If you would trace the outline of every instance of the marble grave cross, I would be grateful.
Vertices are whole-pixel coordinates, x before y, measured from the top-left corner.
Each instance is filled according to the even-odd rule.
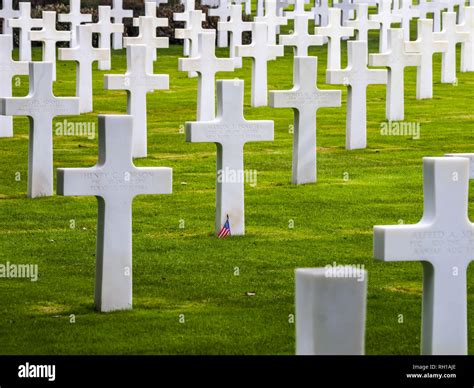
[[[21,14],[19,10],[17,10],[13,9],[13,0],[2,0],[2,7],[0,10],[0,19],[2,19],[2,34],[7,34],[11,35],[12,33],[12,28],[7,24],[8,19],[18,18]]]
[[[105,61],[110,61],[110,48],[95,48],[92,44],[92,24],[86,24],[77,26],[77,44],[75,47],[59,49],[59,60],[76,61],[76,95],[80,101],[80,113],[93,112],[93,90],[92,67],[93,62],[102,60]]]
[[[127,10],[123,9],[123,0],[112,0],[111,16],[114,22],[119,24],[123,23],[123,18],[133,18],[133,10]],[[122,41],[123,33],[119,32],[114,32],[112,36],[112,45],[113,49],[117,50],[123,48],[123,43]]]
[[[315,0],[315,5],[311,10],[314,16],[315,25],[322,27],[327,26],[327,25],[329,21],[329,9],[328,0]]]
[[[87,23],[92,22],[92,14],[85,14],[81,13],[81,0],[69,0],[70,4],[70,9],[69,13],[58,13],[58,21],[62,23],[66,23],[70,24],[71,37],[70,46],[72,49],[78,44],[77,37],[77,27],[83,23]]]
[[[464,21],[461,24],[457,25],[457,30],[460,32],[467,32],[469,35],[468,41],[461,43],[461,64],[460,68],[461,72],[470,72],[474,71],[474,6],[465,7]]]
[[[341,9],[333,8],[329,9],[328,24],[323,27],[315,27],[315,34],[324,36],[328,38],[328,51],[327,68],[337,70],[341,69],[341,39],[344,37],[349,37],[354,35],[354,29],[350,27],[343,27],[341,24]]]
[[[28,62],[22,61],[15,61],[12,59],[13,43],[13,36],[11,35],[1,34],[0,39],[0,97],[12,97],[12,78],[17,75],[25,75],[29,74],[29,67]],[[0,116],[0,137],[13,137],[13,118],[10,116]]]
[[[293,46],[295,56],[308,56],[308,48],[312,46],[322,46],[324,43],[324,37],[320,35],[313,34],[309,34],[308,29],[308,25],[309,19],[308,15],[302,15],[298,14],[294,16],[294,30],[292,34],[288,35],[279,35],[279,41],[280,45],[287,46]]]
[[[283,16],[278,15],[277,10],[277,4],[275,0],[265,0],[265,16],[258,16],[253,19],[257,23],[263,23],[267,26],[268,32],[267,37],[268,45],[276,45],[276,36],[278,32],[279,26],[287,24],[287,18]],[[254,39],[254,35],[252,35],[252,39]]]
[[[244,22],[242,19],[242,10],[241,5],[231,5],[230,10],[230,17],[229,21],[223,22],[218,22],[218,30],[227,31],[230,35],[230,48],[229,53],[230,57],[234,59],[235,68],[242,68],[242,58],[236,55],[236,46],[242,45],[242,36],[243,32],[252,30],[252,22]]]
[[[436,36],[433,30],[433,21],[426,19],[418,19],[418,36],[417,41],[405,42],[405,48],[407,52],[421,53],[421,64],[417,68],[416,95],[416,99],[428,99],[433,97],[433,54],[437,52],[444,52],[448,50],[448,42],[444,41],[436,40]]]
[[[415,7],[419,12],[420,19],[427,19],[429,14],[432,14],[433,16],[432,22],[434,23],[432,26],[434,32],[441,32],[441,13],[446,7],[441,1],[437,1],[419,0],[417,5]]]
[[[420,66],[421,62],[421,54],[417,53],[407,53],[405,50],[405,43],[402,29],[389,29],[388,34],[388,48],[385,53],[369,55],[369,66],[383,66],[388,67],[388,76],[386,100],[386,119],[390,121],[399,121],[404,120],[404,68],[410,66]]]
[[[420,223],[409,225],[374,226],[374,257],[379,260],[388,261],[421,261],[423,265],[423,293],[421,351],[423,355],[466,355],[468,350],[467,343],[467,297],[466,274],[468,265],[474,258],[474,227],[468,217],[469,159],[459,157],[423,158],[424,192],[424,212]]]
[[[28,116],[30,120],[29,147],[28,174],[28,196],[32,198],[53,195],[53,158],[52,121],[54,117],[65,115],[79,115],[79,99],[75,97],[56,97],[53,93],[53,64],[49,62],[29,62],[29,70],[30,90],[28,96],[20,97],[0,98],[0,115]]]
[[[199,74],[198,83],[197,112],[197,121],[211,121],[215,119],[215,77],[217,72],[230,71],[234,71],[234,60],[231,58],[218,58],[215,54],[215,40],[216,38],[214,29],[207,32],[203,32],[199,34],[198,41],[198,56],[187,58],[180,58],[178,65],[180,71],[194,71]]]
[[[393,23],[401,23],[402,19],[397,13],[392,12],[391,6],[392,4],[392,0],[380,0],[378,7],[378,14],[370,16],[370,20],[380,22],[379,47],[379,52],[383,53],[387,50],[388,44],[388,30]]]
[[[294,59],[294,86],[291,90],[285,91],[270,91],[270,106],[277,108],[293,108],[294,112],[294,129],[292,171],[292,184],[299,184],[312,183],[317,181],[316,148],[316,117],[318,108],[331,107],[341,107],[341,91],[337,90],[322,90],[318,88],[316,83],[317,73],[317,57],[297,56]]]
[[[465,32],[458,28],[456,21],[458,15],[454,12],[445,12],[442,16],[443,23],[441,32],[433,34],[436,40],[445,41],[447,42],[447,49],[442,53],[441,70],[441,83],[454,83],[457,81],[456,74],[457,64],[456,55],[456,47],[458,43],[469,41],[469,33]]]
[[[231,235],[244,235],[245,231],[244,208],[244,172],[243,155],[245,143],[260,141],[273,141],[274,136],[273,121],[265,120],[250,121],[245,119],[243,115],[244,89],[244,82],[240,80],[217,80],[218,113],[216,118],[212,121],[190,122],[186,123],[186,142],[215,143],[217,147],[216,196],[216,212],[215,229],[216,235],[229,217]]]
[[[127,114],[133,117],[133,135],[132,156],[135,158],[147,157],[147,93],[153,90],[165,90],[169,89],[169,76],[165,75],[149,73],[147,69],[147,47],[144,45],[129,45],[126,47],[127,53],[127,72],[123,75],[116,74],[104,76],[106,90],[127,90]]]
[[[123,34],[124,30],[124,26],[123,23],[112,23],[111,18],[111,6],[98,6],[98,19],[97,23],[91,24],[92,32],[99,35],[98,47],[104,49],[111,49],[111,35],[115,33]],[[98,70],[111,70],[111,60],[100,60],[98,64]]]
[[[31,42],[29,38],[29,33],[32,29],[36,28],[40,28],[44,25],[42,19],[38,18],[31,18],[31,2],[20,2],[19,5],[20,14],[18,18],[8,19],[7,24],[9,28],[19,28],[19,56],[20,60],[25,61],[31,61]]]
[[[219,19],[218,22],[227,22],[231,14],[231,10],[230,5],[227,0],[220,0],[217,8],[210,8],[208,14],[212,17],[216,17]],[[218,47],[228,47],[228,32],[225,30],[218,30],[218,38],[217,43]]]
[[[420,17],[420,10],[413,6],[413,0],[401,0],[401,7],[393,11],[395,15],[399,16],[401,19],[401,28],[403,29],[404,37],[405,42],[410,40],[410,24],[412,19]]]
[[[57,42],[69,42],[71,38],[71,31],[58,31],[56,28],[56,11],[42,11],[42,29],[38,31],[29,31],[29,37],[30,41],[41,41],[43,45],[43,61],[51,62],[53,66],[53,81],[56,81],[56,46]]]
[[[356,39],[359,40],[368,41],[368,34],[369,30],[380,30],[380,21],[370,20],[369,17],[369,13],[368,4],[361,3],[356,5],[355,9],[356,13],[356,18],[353,20],[347,20],[344,26],[352,28],[356,31]]]
[[[367,69],[368,55],[368,43],[364,41],[350,41],[348,44],[348,65],[346,69],[342,70],[327,69],[327,84],[341,84],[348,87],[347,98],[346,127],[346,149],[357,149],[366,148],[367,140],[367,86],[373,84],[387,84],[387,71],[380,69]]]
[[[191,17],[191,12],[195,10],[195,0],[184,0],[183,4],[184,6],[184,11],[180,13],[173,13],[173,21],[180,21],[184,22],[184,30],[188,30],[192,27],[191,22],[192,22]],[[185,37],[183,45],[183,56],[190,56],[190,40]],[[200,17],[201,19],[199,24],[206,20],[206,15],[199,11],[196,12],[200,12]],[[195,42],[197,45],[197,37]]]
[[[252,76],[251,99],[251,104],[253,107],[266,106],[268,101],[267,90],[267,62],[274,59],[278,56],[284,56],[284,47],[279,45],[272,45],[267,41],[268,29],[266,23],[256,23],[253,24],[252,35],[252,43],[249,45],[241,45],[236,47],[236,54],[241,57],[252,57]]]
[[[99,115],[99,160],[95,167],[87,168],[59,168],[57,174],[57,195],[72,196],[95,196],[98,200],[98,210],[95,297],[95,307],[102,312],[132,309],[132,203],[135,196],[147,194],[172,194],[172,169],[163,167],[136,167],[132,160],[132,117],[128,115]]]

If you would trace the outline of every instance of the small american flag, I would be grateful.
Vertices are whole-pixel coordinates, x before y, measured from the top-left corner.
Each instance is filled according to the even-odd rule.
[[[225,223],[222,228],[218,234],[217,238],[224,238],[230,235],[231,235],[230,225],[229,221],[229,217],[227,214],[227,218]]]

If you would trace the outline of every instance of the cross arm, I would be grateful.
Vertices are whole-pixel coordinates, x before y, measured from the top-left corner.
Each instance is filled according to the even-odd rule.
[[[149,167],[145,168],[139,167],[141,168],[136,168],[134,173],[138,175],[138,180],[136,183],[136,195],[159,194],[172,194],[172,168],[164,167]]]
[[[201,57],[197,57],[191,58],[192,57],[188,58],[179,58],[178,61],[178,70],[181,71],[195,71],[199,72],[200,70],[198,69],[201,63]]]
[[[58,168],[57,173],[57,195],[68,196],[94,196],[98,195],[99,190],[94,187],[94,174],[98,170],[95,168]]]
[[[130,84],[129,80],[126,75],[116,74],[107,74],[109,75],[104,75],[104,89],[109,90],[129,90],[131,85]]]
[[[341,85],[345,83],[345,78],[349,77],[350,73],[346,70],[327,70],[326,75],[326,83],[329,84],[341,84]]]

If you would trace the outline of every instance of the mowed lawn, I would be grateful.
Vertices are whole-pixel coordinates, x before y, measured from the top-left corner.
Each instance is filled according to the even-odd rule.
[[[345,151],[346,90],[341,108],[320,109],[317,121],[318,183],[296,187],[291,184],[292,109],[250,108],[251,59],[244,59],[244,67],[232,73],[219,73],[217,79],[245,79],[245,115],[247,119],[270,119],[275,121],[275,142],[248,143],[245,147],[245,168],[258,170],[257,186],[245,188],[246,236],[219,240],[214,235],[216,146],[212,144],[189,144],[181,128],[196,117],[197,80],[176,69],[182,46],[159,50],[154,72],[170,75],[170,90],[148,94],[148,158],[135,160],[136,166],[167,166],[173,168],[173,195],[137,196],[133,208],[133,310],[104,314],[93,310],[97,200],[92,197],[27,198],[28,118],[15,118],[14,138],[0,139],[0,262],[39,264],[39,281],[24,279],[0,279],[0,354],[294,354],[295,326],[291,319],[294,312],[294,268],[317,267],[336,262],[340,264],[363,264],[369,273],[366,354],[419,354],[422,286],[422,267],[420,263],[385,263],[373,260],[373,225],[419,222],[423,212],[422,157],[458,152],[473,152],[474,116],[473,111],[474,73],[458,73],[458,86],[440,83],[440,55],[435,56],[433,100],[415,100],[415,68],[406,70],[406,121],[421,124],[421,137],[417,141],[407,136],[381,136],[379,127],[385,119],[385,86],[370,86],[368,93],[368,149]],[[122,114],[126,112],[126,92],[104,90],[103,74],[125,72],[126,64],[125,51],[113,52],[113,71],[99,71],[94,63],[94,113],[66,118],[70,121],[97,123],[97,114]],[[92,167],[97,161],[97,138],[54,135],[54,167]],[[288,47],[285,57],[269,63],[269,90],[289,89],[292,85],[292,52]],[[72,96],[75,92],[75,63],[59,61],[54,89],[57,96]],[[468,273],[469,351],[474,354],[474,272],[472,264]],[[326,48],[314,48],[310,54],[318,56],[318,80],[320,88],[336,88],[325,85]],[[28,86],[26,77],[20,77],[20,85],[14,83],[15,96],[26,95]],[[371,52],[377,52],[377,36],[371,35]],[[474,194],[471,190],[469,210],[474,220]],[[227,49],[218,49],[219,56],[227,56]],[[40,50],[35,49],[35,59],[40,59]]]

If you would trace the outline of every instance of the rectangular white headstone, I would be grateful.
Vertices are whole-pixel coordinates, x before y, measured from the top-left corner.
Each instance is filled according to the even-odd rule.
[[[367,272],[354,267],[344,267],[341,272],[357,276],[349,277],[338,276],[338,268],[305,268],[296,270],[296,355],[363,355],[365,351],[365,331],[367,296]]]
[[[172,169],[161,167],[136,167],[132,161],[132,117],[127,115],[99,115],[99,160],[95,167],[87,168],[59,168],[57,175],[57,195],[72,196],[96,196],[98,200],[98,214],[95,301],[96,308],[103,312],[132,309],[132,203],[135,196],[147,194],[172,194]]]

